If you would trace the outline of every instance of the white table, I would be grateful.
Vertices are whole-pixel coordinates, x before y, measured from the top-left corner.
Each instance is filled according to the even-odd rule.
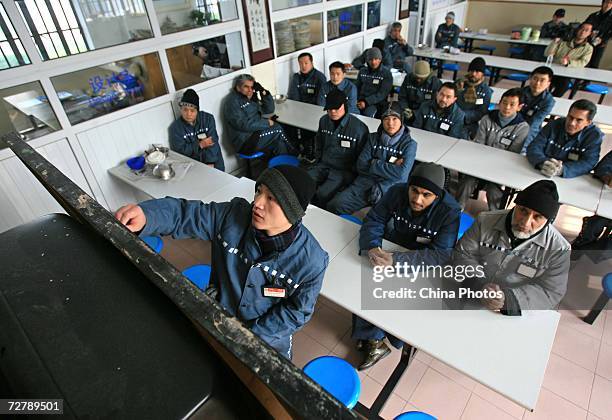
[[[457,310],[453,311],[431,310],[363,310],[361,300],[362,258],[357,255],[358,244],[356,239],[332,260],[327,270],[321,293],[330,300],[387,331],[397,337],[478,381],[528,409],[533,409],[537,402],[560,316],[556,311],[525,311],[521,317],[507,317],[487,310]]]
[[[539,46],[548,46],[553,39],[541,38],[536,41],[530,39],[526,40],[516,39],[512,39],[510,35],[504,34],[493,33],[481,34],[473,32],[461,32],[459,35],[460,38],[472,40],[477,40],[495,42],[503,42],[513,44],[519,44]]]
[[[482,145],[471,141],[464,140],[458,142],[438,163],[443,166],[478,178],[521,190],[538,180],[547,178],[530,165],[526,157],[519,154]],[[602,187],[602,183],[589,175],[585,175],[569,179],[558,177],[553,177],[558,189],[561,203],[584,209],[595,213],[598,205]],[[486,154],[486,158],[475,159],[476,156],[484,157]]]
[[[600,201],[596,213],[601,216],[612,220],[612,188],[604,186],[602,189]]]

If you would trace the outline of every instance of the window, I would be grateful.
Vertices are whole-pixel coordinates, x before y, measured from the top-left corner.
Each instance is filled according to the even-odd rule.
[[[232,20],[238,19],[238,14],[235,0],[153,0],[153,3],[162,34],[167,34],[186,30]]]
[[[58,94],[66,96],[62,103],[64,109],[71,123],[76,124],[156,97],[167,93],[157,53],[152,53],[141,56],[97,66],[51,78],[54,87]]]
[[[235,32],[229,34],[180,46],[166,50],[173,80],[176,88],[180,89],[244,68],[244,61],[243,50],[240,32]]]
[[[25,51],[21,42],[14,29],[2,4],[0,4],[0,70],[16,67],[30,63],[29,57]]]
[[[310,4],[319,3],[323,0],[272,0],[272,10],[275,11],[306,5]]]
[[[26,140],[30,140],[60,129],[59,123],[49,103],[46,95],[39,82],[28,83],[0,90],[0,96],[2,103],[0,110],[0,134],[4,135],[12,131],[19,133]],[[63,92],[60,92],[60,101],[64,98]]]
[[[327,14],[328,40],[332,40],[359,32],[362,30],[362,11],[363,9],[362,4],[350,7],[329,11],[328,10]]]
[[[379,26],[390,23],[394,21],[395,10],[396,4],[396,0],[377,0],[367,4],[368,15],[367,13],[367,29],[373,28]]]
[[[323,39],[322,26],[322,14],[316,14],[297,18],[274,23],[277,55],[279,56],[303,49],[322,43]]]
[[[152,37],[152,32],[143,0],[17,0],[18,7],[42,59],[47,60],[129,42]]]

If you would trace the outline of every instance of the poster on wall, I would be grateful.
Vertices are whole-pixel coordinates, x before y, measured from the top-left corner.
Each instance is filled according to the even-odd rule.
[[[273,51],[268,4],[267,0],[242,0],[243,8],[246,24],[249,52],[252,65],[257,64],[272,59],[274,55]]]
[[[399,19],[403,19],[408,18],[410,13],[411,7],[412,2],[417,4],[417,11],[418,9],[418,0],[401,0],[400,2],[399,15]]]

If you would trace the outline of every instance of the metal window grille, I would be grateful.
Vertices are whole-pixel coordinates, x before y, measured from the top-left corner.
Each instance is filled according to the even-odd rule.
[[[0,2],[0,70],[16,67],[31,63],[29,58],[3,6]]]

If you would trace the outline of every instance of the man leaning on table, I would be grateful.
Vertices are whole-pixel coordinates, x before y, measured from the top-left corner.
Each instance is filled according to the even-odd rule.
[[[479,267],[484,276],[470,278],[461,283],[461,287],[485,291],[490,295],[481,301],[486,308],[507,315],[521,315],[522,310],[545,310],[555,308],[566,293],[570,260],[570,245],[552,224],[559,210],[559,199],[555,182],[548,180],[541,180],[532,184],[517,194],[515,201],[516,206],[512,209],[480,213],[472,227],[466,232],[458,243],[453,254],[453,262],[454,266]]]
[[[603,132],[592,122],[597,110],[596,105],[585,99],[581,99],[574,102],[570,108],[567,117],[555,120],[546,125],[531,143],[527,150],[527,157],[530,163],[543,174],[548,177],[559,176],[566,178],[571,178],[587,174],[594,168],[598,161],[603,137]]]
[[[316,186],[304,170],[290,166],[279,166],[265,170],[256,182],[254,200],[250,202],[242,198],[235,198],[228,202],[210,203],[172,198],[157,199],[124,206],[117,211],[116,218],[130,230],[140,236],[155,235],[172,235],[175,239],[196,238],[212,242],[212,271],[210,285],[206,293],[217,300],[231,315],[235,316],[261,338],[285,357],[291,358],[292,335],[306,324],[312,315],[328,263],[328,255],[301,222]]]
[[[437,29],[435,36],[435,44],[436,48],[443,48],[448,46],[458,48],[458,41],[461,30],[458,25],[454,24],[455,15],[452,11],[447,13],[445,17],[445,23],[440,24]]]
[[[361,250],[367,251],[371,264],[375,266],[389,266],[397,263],[416,266],[422,264],[433,266],[444,264],[450,257],[457,238],[460,220],[460,207],[451,194],[444,190],[445,173],[443,167],[434,163],[420,163],[413,171],[408,182],[392,186],[376,206],[370,210],[360,230],[359,245]],[[352,338],[358,340],[357,345],[358,349],[367,351],[364,361],[358,368],[362,370],[372,366],[392,352],[383,340],[386,336],[394,347],[400,348],[404,345],[402,341],[388,334],[383,330],[354,315],[353,322]],[[381,249],[383,238],[404,247],[409,251],[392,253]]]

